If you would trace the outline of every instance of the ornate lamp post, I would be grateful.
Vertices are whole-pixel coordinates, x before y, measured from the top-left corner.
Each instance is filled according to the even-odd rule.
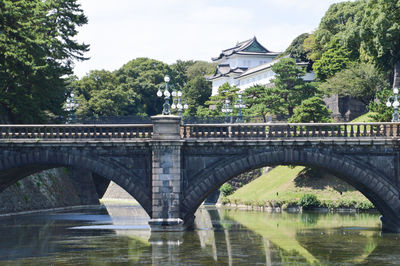
[[[236,121],[236,122],[241,123],[243,122],[243,118],[242,109],[246,108],[246,107],[243,100],[242,99],[242,95],[240,94],[237,96],[239,97],[236,103],[235,103],[234,107],[238,109],[238,117]]]
[[[65,110],[69,113],[67,124],[69,122],[74,122],[76,117],[75,116],[75,111],[79,106],[78,101],[74,98],[75,96],[74,92],[71,92],[69,96],[67,97],[64,109]]]
[[[222,108],[222,112],[226,114],[226,121],[228,124],[229,120],[229,113],[232,113],[233,109],[232,108],[232,104],[231,106],[230,101],[231,100],[227,99],[226,98],[225,103]]]
[[[171,95],[169,91],[169,86],[168,84],[170,80],[170,78],[167,74],[164,78],[165,84],[165,89],[163,93],[161,90],[162,85],[160,85],[158,92],[157,90],[157,95],[158,97],[162,97],[164,94],[164,101],[162,114],[165,115],[170,115],[171,113],[170,105],[169,100]]]
[[[399,122],[399,117],[398,108],[400,104],[398,100],[398,95],[399,91],[397,87],[394,87],[393,90],[394,96],[390,96],[387,101],[386,104],[387,107],[389,107],[393,106],[394,109],[392,117],[392,122]]]
[[[173,109],[177,109],[179,117],[180,116],[182,116],[182,112],[184,109],[188,109],[188,104],[185,102],[182,106],[182,91],[178,90],[179,91],[173,90],[172,94],[173,100],[171,107]]]

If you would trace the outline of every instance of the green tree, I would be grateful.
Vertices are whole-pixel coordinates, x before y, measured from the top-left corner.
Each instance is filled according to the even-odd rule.
[[[293,116],[289,120],[289,122],[294,123],[320,122],[331,122],[332,120],[330,117],[331,111],[327,109],[326,105],[323,101],[319,96],[315,96],[304,100],[299,106],[295,108]]]
[[[303,33],[297,37],[293,40],[288,48],[281,54],[278,56],[281,57],[287,56],[289,55],[297,61],[301,61],[306,62],[310,60],[308,57],[309,51],[305,49],[303,45],[305,40],[311,35],[307,33]]]
[[[194,64],[196,63],[192,60],[186,61],[181,60],[177,60],[176,63],[172,64],[171,67],[173,79],[172,82],[178,86],[182,88],[185,86],[189,79],[187,74],[188,68]]]
[[[350,53],[347,49],[342,46],[337,42],[331,42],[328,46],[327,51],[322,54],[320,59],[316,60],[313,66],[313,68],[318,78],[323,81],[331,77],[336,73],[347,67],[351,62],[349,58]]]
[[[71,74],[74,60],[85,60],[84,54],[88,49],[88,45],[78,43],[74,37],[78,34],[77,27],[87,24],[87,19],[76,0],[2,0],[0,4],[0,111],[13,122],[42,122],[46,120],[45,113],[62,114],[61,106],[64,99],[64,94],[66,75]]]
[[[166,74],[171,75],[171,84],[173,84],[174,76],[173,78],[171,68],[165,63],[153,59],[143,58],[138,58],[128,62],[115,72],[118,86],[124,91],[133,91],[131,95],[135,95],[135,106],[132,107],[129,114],[134,115],[153,115],[160,114],[162,110],[162,104],[163,100],[156,95],[160,85],[164,84],[164,78]]]
[[[394,0],[370,0],[366,2],[364,9],[363,18],[361,25],[361,29],[362,47],[377,66],[382,70],[391,72],[395,63],[400,60],[400,11],[399,2]]]
[[[121,116],[128,115],[129,107],[134,105],[135,101],[134,100],[134,93],[131,91],[125,91],[118,87],[117,89],[111,90],[103,89],[105,90],[94,91],[91,97],[88,102],[88,106],[90,110],[93,110],[93,114],[101,116]]]
[[[317,88],[311,83],[307,83],[301,78],[304,76],[305,72],[303,68],[297,65],[295,60],[291,58],[283,58],[272,66],[272,70],[276,73],[275,77],[271,80],[274,84],[273,90],[278,93],[282,101],[282,106],[286,111],[283,113],[292,117],[294,108],[301,103],[301,101],[312,96],[317,92]]]
[[[360,33],[359,35],[361,21],[363,17],[364,9],[364,1],[362,0],[352,2],[349,1],[332,4],[321,20],[318,29],[304,41],[304,47],[308,54],[307,53],[308,58],[314,61],[321,59],[321,56],[332,47],[332,43],[336,43],[341,47],[345,49],[349,52],[349,57],[352,62],[359,58],[361,42]]]
[[[385,104],[389,97],[393,95],[393,93],[391,89],[384,89],[377,92],[375,101],[371,101],[367,107],[369,111],[373,112],[370,116],[374,121],[379,122],[389,122],[392,120],[393,108],[391,107],[387,107],[386,104]]]
[[[114,114],[126,114],[127,110],[115,110],[119,103],[115,102],[116,97],[111,97],[102,101],[100,100],[108,95],[111,96],[117,88],[117,78],[114,73],[104,70],[93,70],[79,80],[75,80],[68,89],[70,91],[74,91],[77,95],[79,106],[76,112],[77,116],[90,116],[94,115],[99,116],[107,114],[109,115]],[[103,101],[108,101],[108,105]]]
[[[190,65],[187,69],[186,73],[188,80],[191,80],[196,78],[197,77],[206,77],[207,75],[211,75],[214,73],[216,66],[216,64],[203,61],[195,61],[194,64]]]
[[[238,94],[236,93],[240,90],[235,86],[231,86],[227,83],[225,83],[218,88],[218,94],[209,97],[209,98],[205,103],[209,107],[200,106],[197,110],[197,116],[204,117],[221,117],[225,114],[222,113],[222,108],[226,100],[229,100],[230,104],[234,104],[238,98]],[[235,113],[231,114],[235,116]]]
[[[320,86],[326,95],[331,95],[350,96],[361,101],[366,105],[375,99],[376,92],[388,87],[389,85],[383,75],[372,64],[362,63],[353,63],[347,68],[337,73]]]
[[[259,85],[255,85],[246,89],[243,94],[244,99],[246,106],[245,115],[252,116],[262,116],[264,121],[267,122],[266,118],[268,114],[278,114],[284,112],[282,109],[283,105],[283,100],[279,93],[280,91],[274,87],[270,88],[263,86]]]
[[[204,106],[206,101],[208,100],[211,95],[212,89],[211,82],[206,80],[203,76],[197,76],[189,81],[183,89],[183,95],[188,104],[188,108],[183,115],[188,116],[196,116],[197,110],[200,106]]]

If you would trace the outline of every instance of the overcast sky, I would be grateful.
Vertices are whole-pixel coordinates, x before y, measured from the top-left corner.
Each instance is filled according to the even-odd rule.
[[[260,43],[272,51],[284,51],[295,37],[305,32],[311,32],[317,28],[320,20],[331,4],[342,0],[173,0],[79,0],[81,6],[89,20],[88,24],[80,28],[78,40],[90,44],[90,50],[87,54],[90,60],[83,62],[77,62],[75,66],[75,74],[81,77],[91,70],[100,69],[113,70],[117,69],[129,61],[138,57],[146,57],[159,60],[169,64],[173,63],[177,60],[202,60],[209,61],[224,49],[234,46],[237,41],[242,41],[256,36]]]

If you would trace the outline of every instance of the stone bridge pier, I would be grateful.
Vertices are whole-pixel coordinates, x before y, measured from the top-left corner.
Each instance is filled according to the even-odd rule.
[[[372,202],[382,215],[381,219],[383,231],[400,232],[400,144],[396,129],[400,126],[389,124],[382,127],[371,124],[371,129],[364,125],[364,131],[357,125],[345,125],[329,132],[324,128],[313,129],[310,134],[295,131],[297,125],[292,126],[293,130],[289,132],[288,125],[283,128],[288,133],[277,136],[272,133],[259,137],[261,131],[257,130],[254,134],[244,127],[250,126],[233,124],[211,125],[180,125],[180,116],[154,116],[153,121],[153,137],[148,141],[151,152],[151,219],[149,223],[152,231],[182,231],[193,227],[194,214],[205,198],[230,179],[244,172],[266,166],[283,165],[298,165],[318,167],[335,175],[348,183],[363,194]],[[255,125],[263,129],[273,130],[277,125],[269,124],[267,125]],[[336,136],[342,130],[351,136]],[[234,126],[243,131],[240,133],[233,133]],[[192,130],[193,135],[188,135],[187,130]],[[218,130],[225,127],[224,131],[220,134]],[[343,127],[351,127],[350,131]],[[281,127],[278,134],[282,133]]]
[[[152,117],[154,126],[153,131],[153,137],[150,144],[152,148],[152,218],[149,222],[152,231],[181,231],[191,227],[193,224],[194,216],[189,219],[183,219],[181,208],[181,203],[183,199],[183,192],[182,181],[183,177],[182,172],[182,150],[183,142],[180,137],[180,117],[176,116],[156,116]]]

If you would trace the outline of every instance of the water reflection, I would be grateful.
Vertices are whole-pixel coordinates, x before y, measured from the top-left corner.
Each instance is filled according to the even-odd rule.
[[[196,213],[195,230],[191,232],[171,233],[150,233],[147,223],[149,218],[141,207],[128,205],[109,205],[104,207],[2,218],[0,220],[0,263],[10,265],[37,265],[45,263],[76,265],[92,264],[96,265],[113,264],[131,265],[139,262],[145,265],[161,265],[194,264],[200,265],[219,264],[230,265],[259,263],[268,265],[283,264],[347,264],[389,264],[400,260],[398,234],[382,235],[379,230],[379,220],[377,214],[322,214],[312,213],[306,214],[270,213],[207,208],[202,208]]]

